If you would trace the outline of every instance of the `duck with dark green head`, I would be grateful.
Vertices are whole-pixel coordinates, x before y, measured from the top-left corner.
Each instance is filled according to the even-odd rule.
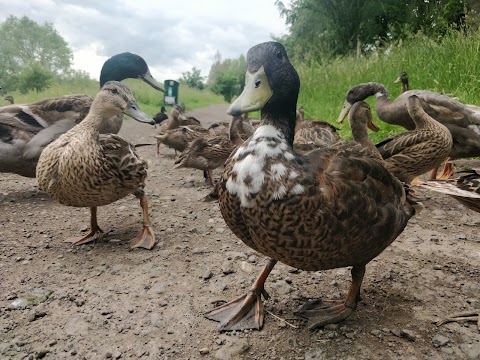
[[[84,95],[66,95],[59,97],[46,99],[30,104],[16,104],[0,107],[0,172],[7,173],[14,173],[29,177],[35,177],[36,164],[41,153],[46,146],[61,135],[83,120],[88,113],[93,100],[92,96]],[[158,91],[163,91],[162,87],[152,76],[144,59],[137,55],[126,52],[114,56],[107,60],[101,69],[100,80],[100,88],[108,81],[120,81],[128,78],[141,79]],[[124,116],[117,115],[102,123],[99,133],[119,133]]]
[[[344,320],[353,313],[360,299],[360,290],[367,263],[377,256],[402,233],[408,221],[419,207],[408,201],[403,185],[385,169],[379,159],[336,146],[319,148],[302,156],[294,151],[293,144],[296,121],[296,106],[300,85],[299,76],[288,58],[285,48],[277,42],[267,42],[255,46],[248,51],[246,81],[244,91],[230,107],[229,114],[237,116],[243,113],[261,110],[261,122],[255,133],[230,155],[218,184],[219,205],[223,217],[232,232],[248,246],[269,258],[266,265],[249,291],[244,295],[207,313],[207,318],[219,321],[221,331],[253,328],[260,329],[263,324],[263,297],[269,299],[264,284],[277,261],[302,270],[315,271],[351,266],[352,283],[345,299],[309,301],[298,311],[298,315],[307,319],[309,328],[315,328]]]

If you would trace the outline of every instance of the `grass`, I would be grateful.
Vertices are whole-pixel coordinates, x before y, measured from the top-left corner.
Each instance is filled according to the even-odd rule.
[[[321,118],[341,128],[340,134],[346,137],[351,136],[347,120],[342,124],[335,123],[339,114],[346,94],[351,87],[360,83],[373,81],[384,84],[388,90],[392,99],[399,95],[401,90],[399,84],[393,84],[400,71],[406,71],[409,75],[410,89],[426,89],[456,96],[463,103],[480,104],[480,30],[468,35],[453,31],[437,42],[418,35],[401,44],[392,45],[386,53],[367,56],[359,59],[352,57],[338,59],[326,65],[314,64],[295,64],[301,80],[301,86],[298,104],[305,107],[306,118]],[[377,125],[382,129],[379,133],[371,133],[372,140],[379,141],[394,133],[405,130],[401,127],[393,126],[382,122],[374,115]],[[367,100],[374,109],[374,97]]]
[[[56,83],[44,91],[38,93],[32,92],[25,94],[21,94],[17,92],[10,93],[14,98],[16,103],[28,103],[51,97],[55,97],[70,94],[85,94],[93,96],[98,93],[99,87],[98,82],[93,80],[78,82],[68,82]],[[126,79],[125,82],[132,91],[142,111],[152,116],[160,111],[160,107],[164,105],[162,93],[154,89],[144,82],[139,80],[131,79]],[[217,95],[206,89],[201,91],[181,84],[179,90],[179,100],[185,103],[187,111],[213,104],[220,104],[225,103],[223,97]]]

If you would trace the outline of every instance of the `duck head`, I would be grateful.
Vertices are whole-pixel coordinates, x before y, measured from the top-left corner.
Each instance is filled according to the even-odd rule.
[[[105,62],[102,68],[100,76],[100,86],[102,87],[106,82],[114,80],[115,81],[121,81],[128,78],[141,79],[157,90],[164,92],[163,88],[157,80],[155,80],[151,74],[147,64],[143,58],[135,54],[125,52],[113,56]]]
[[[97,106],[101,107],[101,111],[111,116],[117,115],[123,113],[140,122],[148,123],[154,125],[155,123],[153,119],[141,111],[130,89],[123,83],[116,81],[108,81],[102,88],[95,98],[92,104],[92,109],[98,108]]]
[[[259,44],[251,48],[247,54],[247,70],[244,90],[241,94],[229,108],[227,113],[233,116],[238,116],[244,113],[260,110],[275,113],[289,111],[293,108],[294,113],[299,90],[300,82],[298,74],[288,58],[285,48],[279,43],[271,41]]]
[[[340,114],[337,120],[340,124],[348,114],[353,104],[357,102],[362,101],[373,95],[377,96],[384,96],[388,97],[388,93],[385,87],[381,84],[372,82],[365,83],[359,84],[353,87],[347,92],[343,106]]]

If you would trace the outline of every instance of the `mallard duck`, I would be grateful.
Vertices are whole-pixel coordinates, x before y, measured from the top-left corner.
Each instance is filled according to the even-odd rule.
[[[233,150],[241,143],[253,134],[253,129],[250,124],[245,125],[242,117],[233,117],[229,127],[229,134],[221,133],[205,137],[201,136],[192,141],[175,162],[177,168],[193,168],[205,171],[212,186],[216,183],[213,178],[212,170],[222,166],[230,155]]]
[[[69,95],[43,100],[29,104],[17,104],[0,107],[0,172],[13,173],[28,177],[35,177],[35,170],[38,158],[45,146],[81,121],[87,114],[93,99],[86,95]],[[140,78],[156,89],[163,91],[161,87],[151,75],[147,65],[140,56],[129,53],[123,53],[114,56],[106,61],[102,68],[100,76],[100,86],[110,80],[119,81],[128,78]],[[100,131],[104,133],[118,133],[122,123],[121,116],[114,117],[108,122],[104,122]]]
[[[343,320],[352,314],[360,298],[360,291],[366,264],[381,253],[402,231],[416,210],[407,200],[404,188],[400,182],[387,171],[377,159],[332,147],[324,147],[301,156],[294,152],[293,145],[296,116],[296,105],[300,84],[298,75],[281,43],[267,42],[255,46],[248,51],[245,89],[228,110],[229,114],[237,116],[244,112],[261,110],[261,123],[253,135],[234,152],[227,161],[218,186],[220,210],[228,226],[246,245],[268,257],[269,260],[250,290],[243,296],[207,313],[207,318],[221,322],[220,330],[261,328],[263,323],[263,306],[261,297],[269,298],[264,286],[267,278],[277,261],[299,269],[314,271],[352,266],[352,282],[347,297],[342,300],[319,300],[307,303],[297,314],[308,319],[310,329]]]
[[[166,120],[168,120],[168,116],[166,113],[166,108],[163,106],[161,106],[160,112],[159,112],[153,116],[153,120],[155,121],[155,127],[159,124]]]
[[[139,199],[143,212],[143,230],[132,241],[130,246],[151,249],[155,243],[155,236],[148,217],[148,202],[143,190],[147,173],[147,162],[139,157],[133,145],[116,134],[99,134],[102,123],[108,121],[114,115],[126,114],[138,121],[153,124],[153,120],[139,110],[138,106],[129,88],[121,82],[111,81],[105,84],[95,98],[85,119],[46,147],[39,157],[36,173],[39,188],[47,193],[55,200],[64,205],[78,207],[89,207],[91,211],[91,231],[88,235],[67,240],[76,245],[84,244],[97,239],[102,231],[97,222],[97,207],[112,203],[130,194],[134,194]]]
[[[14,100],[13,96],[9,95],[5,97],[4,100],[8,101],[10,104],[14,104]]]
[[[419,98],[412,94],[407,100],[407,109],[417,128],[413,130],[397,134],[386,139],[376,145],[376,148],[383,159],[385,168],[402,182],[411,183],[415,178],[437,166],[447,159],[452,147],[452,138],[450,133],[447,128],[440,123],[431,118],[423,109]],[[378,130],[378,128],[373,124],[370,109],[367,103],[362,101],[355,104],[355,110],[353,106],[349,114],[349,119],[352,127],[355,121],[363,117],[367,117],[371,129]],[[354,140],[361,143],[365,146],[370,146],[367,131],[367,126],[363,126],[364,129],[353,128],[352,133]],[[360,112],[356,109],[363,109],[363,113],[350,117],[351,111]],[[359,120],[365,124],[367,124],[366,120]]]
[[[449,96],[425,90],[409,90],[398,96],[394,101],[390,100],[387,90],[382,84],[371,82],[354,86],[347,93],[343,107],[339,117],[339,121],[347,115],[351,107],[355,102],[363,100],[372,95],[376,95],[376,111],[379,118],[383,121],[392,124],[398,125],[410,130],[415,129],[415,124],[407,110],[406,101],[412,95],[417,95],[421,100],[423,108],[428,115],[448,128],[453,138],[453,145],[448,160],[480,156],[480,111],[475,107],[461,103]],[[440,178],[449,178],[453,171],[449,161]],[[431,177],[436,177],[436,170],[432,172]]]
[[[404,71],[402,71],[394,82],[395,83],[401,83],[401,93],[405,92],[409,90],[409,81],[408,74]]]

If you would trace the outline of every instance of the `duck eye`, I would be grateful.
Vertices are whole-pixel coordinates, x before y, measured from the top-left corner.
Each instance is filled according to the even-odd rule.
[[[276,55],[276,56],[278,59],[282,59],[283,55],[281,51],[278,51]]]
[[[255,83],[255,88],[258,88],[261,84],[261,80],[256,80]]]
[[[112,88],[111,91],[113,94],[117,94],[118,92],[119,91],[115,88]]]

